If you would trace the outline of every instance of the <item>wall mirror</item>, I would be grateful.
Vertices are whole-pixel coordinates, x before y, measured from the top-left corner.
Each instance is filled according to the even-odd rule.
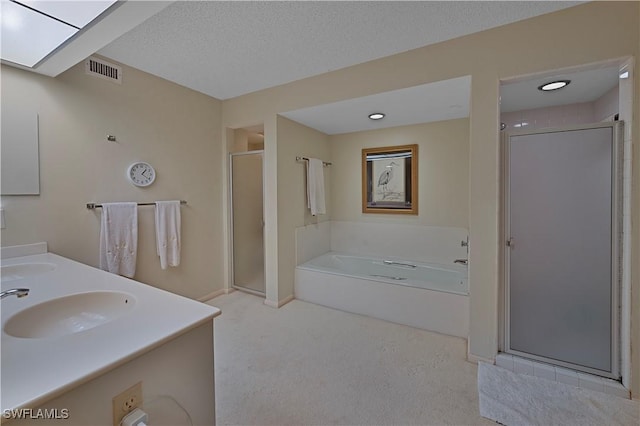
[[[0,189],[1,195],[36,195],[40,194],[38,123],[38,116],[36,112],[27,109],[9,108],[3,101],[1,112],[2,116],[1,137],[1,185]]]
[[[362,213],[410,214],[418,215],[418,145],[405,145],[399,146],[372,148],[362,149]]]

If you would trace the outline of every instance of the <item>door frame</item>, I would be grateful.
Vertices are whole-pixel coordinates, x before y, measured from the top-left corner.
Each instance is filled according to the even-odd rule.
[[[623,125],[622,121],[616,121],[540,129],[524,130],[513,132],[504,132],[501,140],[502,150],[502,167],[503,173],[501,181],[502,197],[502,219],[500,247],[503,265],[502,270],[501,315],[500,340],[503,352],[555,365],[610,378],[617,380],[621,380],[621,329],[620,325],[621,307],[622,249],[622,220],[623,185],[622,178],[623,156]],[[611,373],[579,365],[514,350],[510,348],[510,295],[509,291],[510,275],[510,251],[509,247],[510,231],[510,137],[519,136],[570,131],[596,129],[599,128],[612,128],[612,218],[611,223],[612,239],[611,244],[612,260],[611,277],[612,281],[611,306],[612,311],[611,336]]]
[[[233,187],[233,157],[256,154],[262,154],[262,192],[263,196],[262,209],[263,259],[263,272],[266,264],[266,257],[264,230],[264,195],[265,191],[264,176],[264,150],[251,150],[253,151],[248,151],[229,153],[229,177],[229,189],[230,233],[229,243],[230,251],[229,255],[230,261],[230,269],[229,274],[231,287],[237,290],[263,297],[266,297],[266,278],[265,281],[265,291],[262,292],[235,285],[234,233],[234,220]]]

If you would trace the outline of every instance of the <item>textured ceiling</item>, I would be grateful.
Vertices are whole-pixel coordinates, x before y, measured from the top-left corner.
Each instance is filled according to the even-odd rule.
[[[226,99],[439,42],[572,6],[581,2],[529,1],[504,2],[484,1],[407,2],[393,1],[374,2],[360,1],[338,2],[211,2],[178,1],[99,51],[101,55],[220,99]]]

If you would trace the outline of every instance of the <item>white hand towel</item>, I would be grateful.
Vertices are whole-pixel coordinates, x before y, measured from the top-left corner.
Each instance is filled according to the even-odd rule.
[[[309,158],[307,166],[307,195],[308,207],[313,216],[326,213],[325,202],[324,177],[323,170],[323,163],[320,159]]]
[[[165,270],[168,266],[177,267],[180,263],[181,235],[181,224],[180,201],[157,201],[155,209],[156,237],[157,253],[160,258],[161,269]]]
[[[129,203],[104,203],[102,206],[102,212],[100,242],[100,268],[111,273],[122,275],[126,277],[133,278],[136,268],[137,246],[138,229],[137,226],[137,203],[131,202]]]

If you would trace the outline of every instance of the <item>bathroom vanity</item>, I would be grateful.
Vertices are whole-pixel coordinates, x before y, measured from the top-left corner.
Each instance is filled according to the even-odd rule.
[[[1,393],[2,423],[19,424],[113,425],[113,397],[137,383],[142,382],[142,406],[149,414],[149,424],[153,424],[154,409],[164,422],[189,424],[189,416],[193,424],[215,425],[213,319],[221,313],[219,309],[46,252],[46,244],[2,249],[2,289],[29,288],[28,296],[19,298],[12,294],[2,300]],[[10,411],[23,408],[32,409],[21,413],[28,419],[8,419]]]

